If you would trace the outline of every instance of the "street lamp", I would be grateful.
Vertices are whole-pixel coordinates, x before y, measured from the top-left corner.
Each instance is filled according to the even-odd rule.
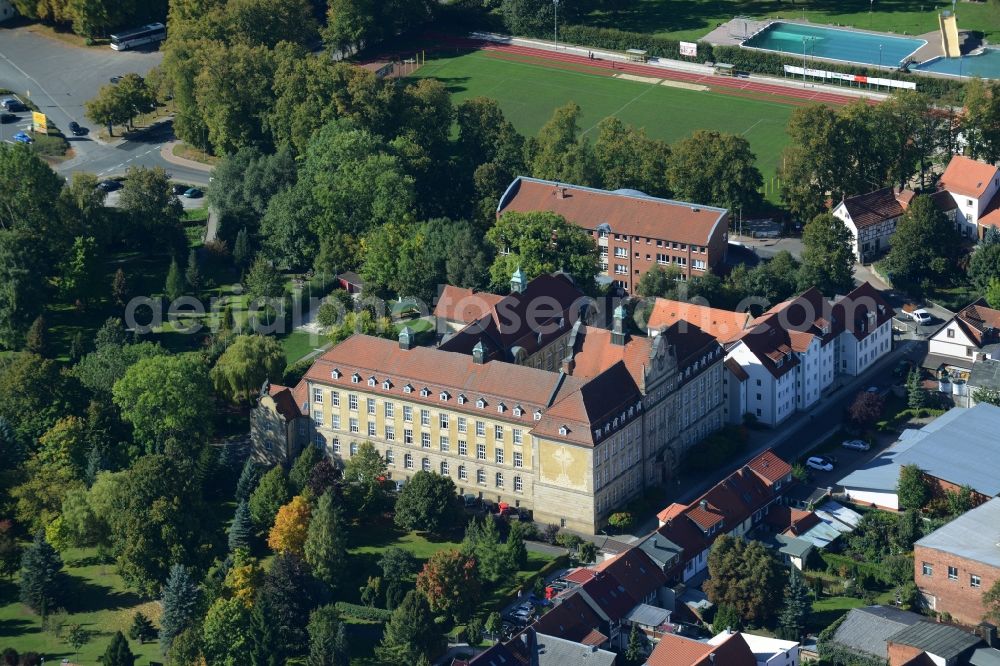
[[[558,45],[557,21],[558,17],[558,8],[560,0],[553,0],[554,14],[554,43],[557,48]]]

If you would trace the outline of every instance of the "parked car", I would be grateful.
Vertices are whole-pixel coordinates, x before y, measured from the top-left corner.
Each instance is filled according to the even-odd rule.
[[[184,192],[183,196],[187,198],[199,198],[203,196],[203,191],[197,188],[192,187]]]
[[[171,186],[171,190],[172,194],[177,195],[183,195],[190,187],[184,184],[175,183]]]
[[[933,321],[933,317],[927,310],[920,308],[907,313],[905,310],[903,314],[909,316],[910,319],[914,321],[919,325],[929,324]]]
[[[5,110],[9,112],[17,112],[24,111],[28,108],[17,99],[11,98],[6,98],[0,101],[0,105]]]
[[[857,439],[843,441],[842,446],[845,448],[860,451],[870,451],[870,445],[863,440]]]
[[[806,466],[812,469],[828,472],[833,470],[833,464],[821,456],[812,456],[806,460]]]
[[[86,130],[79,125],[76,121],[71,121],[68,126],[71,133],[75,136],[80,136],[85,134]]]
[[[875,394],[879,393],[880,391],[879,387],[875,386],[871,386],[866,389],[866,392],[870,393]]]
[[[20,131],[12,136],[13,141],[26,144],[30,144],[34,142],[33,138],[23,131]]]
[[[111,84],[117,84],[122,80],[123,76],[124,75],[116,75],[109,78]]]
[[[122,188],[122,184],[118,181],[112,180],[103,180],[98,183],[97,187],[105,192],[110,192],[115,191]]]
[[[0,112],[0,123],[6,124],[17,121],[18,117],[14,113]]]

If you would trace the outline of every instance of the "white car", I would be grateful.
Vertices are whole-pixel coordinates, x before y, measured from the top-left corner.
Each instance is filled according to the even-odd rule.
[[[930,313],[924,309],[917,309],[910,313],[910,317],[918,324],[923,325],[931,323],[932,319],[933,319]]]
[[[852,440],[843,441],[842,445],[844,448],[851,449],[859,451],[870,451],[870,446],[867,442],[857,439]]]
[[[806,460],[806,466],[816,470],[828,472],[833,470],[833,465],[822,457],[813,456]]]

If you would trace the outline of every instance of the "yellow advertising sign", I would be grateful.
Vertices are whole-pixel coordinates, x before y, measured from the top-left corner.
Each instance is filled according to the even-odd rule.
[[[33,131],[39,133],[47,134],[47,118],[44,113],[33,111],[32,114]]]

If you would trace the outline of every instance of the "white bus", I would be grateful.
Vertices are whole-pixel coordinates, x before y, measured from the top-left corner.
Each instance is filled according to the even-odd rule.
[[[111,48],[119,51],[155,42],[163,41],[166,37],[166,28],[164,24],[160,23],[153,23],[137,29],[111,35]]]

